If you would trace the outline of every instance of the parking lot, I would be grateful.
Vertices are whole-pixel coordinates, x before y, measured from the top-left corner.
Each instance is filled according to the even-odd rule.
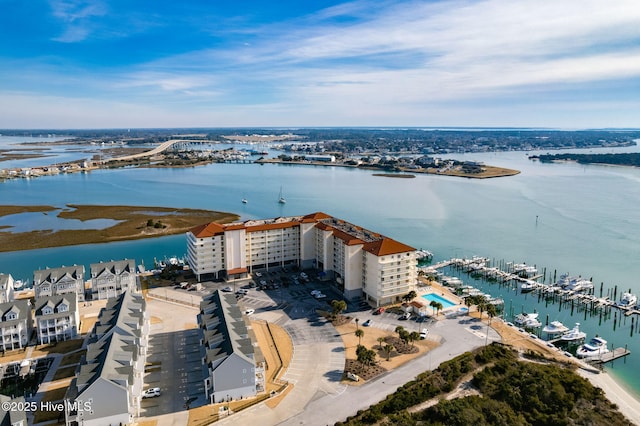
[[[152,319],[146,370],[144,378],[145,389],[156,387],[160,388],[161,396],[143,399],[141,406],[141,416],[150,417],[184,410],[186,401],[190,401],[193,406],[202,405],[206,403],[204,388],[200,350],[199,331],[196,327],[197,309],[185,307],[154,300],[149,300],[147,308]]]

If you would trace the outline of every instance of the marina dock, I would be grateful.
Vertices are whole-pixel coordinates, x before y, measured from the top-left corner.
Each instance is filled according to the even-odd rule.
[[[616,348],[611,351],[601,355],[600,357],[588,360],[589,363],[596,364],[602,364],[613,361],[613,360],[624,357],[630,354],[630,351],[624,348]]]

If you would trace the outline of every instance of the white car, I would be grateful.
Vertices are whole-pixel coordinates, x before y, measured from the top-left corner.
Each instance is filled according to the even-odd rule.
[[[301,272],[300,275],[300,277],[304,279],[308,278],[307,274],[303,272]]]
[[[262,277],[262,273],[260,272],[255,272],[255,275],[258,277]]]
[[[230,287],[228,286],[221,289],[224,292],[231,292],[234,290]]]
[[[310,293],[310,294],[315,296],[317,294],[321,294],[323,293],[319,290],[312,290]]]
[[[427,336],[429,331],[427,328],[423,328],[421,332],[420,333],[420,339],[426,339]]]
[[[327,296],[321,293],[318,293],[314,294],[314,296],[316,299],[322,299],[327,297]]]
[[[246,295],[250,292],[246,289],[238,289],[236,292],[236,294],[239,294]]]
[[[153,387],[155,388],[150,388],[144,391],[143,390],[142,397],[143,399],[150,398],[158,397],[162,394],[159,387]]]
[[[247,315],[251,315],[256,311],[253,309],[248,309],[244,311],[244,314]]]

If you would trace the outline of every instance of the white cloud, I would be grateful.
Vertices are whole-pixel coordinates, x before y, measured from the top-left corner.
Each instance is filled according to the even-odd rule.
[[[50,0],[49,2],[53,16],[59,20],[62,24],[64,29],[62,34],[54,39],[56,41],[70,43],[81,41],[85,39],[91,33],[92,27],[91,22],[92,18],[104,16],[107,12],[107,8],[101,0]]]
[[[63,111],[89,122],[109,122],[112,127],[136,126],[297,125],[511,125],[550,125],[539,121],[572,118],[560,109],[577,106],[628,127],[638,123],[618,100],[616,90],[633,91],[627,82],[640,78],[640,8],[635,0],[619,0],[605,4],[600,0],[507,0],[461,1],[348,2],[293,21],[268,23],[258,28],[240,28],[229,33],[251,32],[251,42],[231,40],[214,48],[189,51],[169,57],[122,68],[70,74],[65,66],[38,77],[69,87],[69,93],[82,90],[103,101],[87,101],[84,96],[71,94],[68,103],[58,96],[44,97],[48,101],[39,107],[31,94],[22,94],[15,99],[24,111],[41,111],[37,119],[51,122],[52,115],[63,121]],[[66,27],[59,41],[79,41],[92,35],[92,20],[107,12],[101,1],[51,1],[54,14]],[[610,81],[611,93],[600,92],[588,101],[575,98],[568,92],[590,92],[594,85]],[[8,115],[18,117],[13,109],[4,107]],[[617,116],[596,105],[607,105]],[[117,97],[127,100],[121,103],[112,101]],[[44,114],[48,105],[53,114]],[[149,123],[157,113],[156,124]],[[482,103],[482,113],[475,106]]]

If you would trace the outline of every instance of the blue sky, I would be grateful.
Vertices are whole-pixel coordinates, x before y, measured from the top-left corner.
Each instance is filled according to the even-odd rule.
[[[234,1],[26,0],[0,0],[0,128],[59,128],[332,126],[493,126],[582,128],[605,127],[640,127],[640,6],[636,0],[600,0],[368,1],[341,2],[326,0]]]

